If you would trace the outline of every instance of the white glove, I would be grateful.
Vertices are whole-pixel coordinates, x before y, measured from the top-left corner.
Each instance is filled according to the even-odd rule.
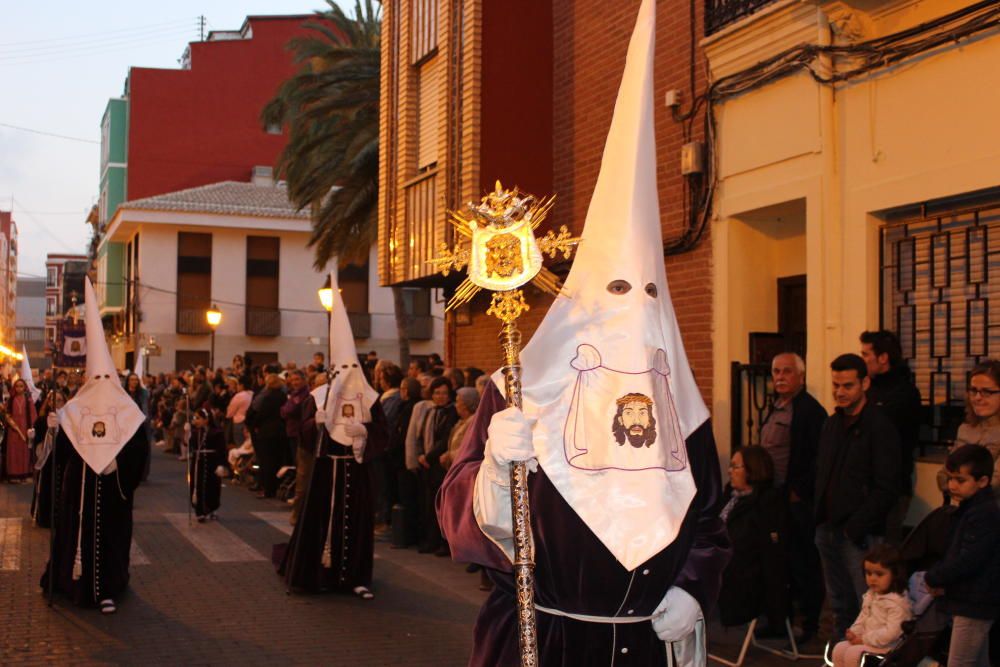
[[[51,412],[47,415],[46,422],[48,428],[58,428],[59,425],[58,416],[55,412]]]
[[[315,413],[315,422],[318,424],[325,424],[327,416],[325,410],[321,409],[317,409]]]
[[[674,642],[679,641],[694,632],[696,623],[702,616],[702,611],[699,604],[690,594],[680,587],[672,586],[653,614],[652,626],[659,639],[665,642]]]
[[[352,452],[355,460],[359,464],[363,462],[365,447],[366,449],[366,440],[362,439],[360,440],[356,440],[352,445]]]
[[[357,423],[348,423],[343,426],[344,433],[351,438],[367,438],[367,429],[363,424]]]
[[[494,414],[488,428],[488,438],[485,448],[485,455],[497,469],[503,469],[512,462],[527,462],[528,468],[534,473],[537,469],[537,462],[532,440],[532,427],[534,422],[528,420],[519,408],[511,407]]]
[[[29,441],[33,440],[35,435],[35,431],[34,428],[29,428],[27,431],[27,438],[25,438]]]
[[[227,470],[224,466],[220,465],[214,471],[216,476],[223,478],[227,476]]]
[[[106,475],[113,473],[117,470],[117,465],[116,460],[113,459],[109,465],[103,470],[101,474]]]
[[[183,431],[185,435],[189,435],[191,431],[191,427],[190,422],[185,422],[183,426]]]

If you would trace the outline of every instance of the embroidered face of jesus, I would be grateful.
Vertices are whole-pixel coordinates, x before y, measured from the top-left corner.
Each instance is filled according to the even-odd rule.
[[[92,437],[102,438],[106,435],[106,427],[103,421],[97,421],[93,423],[92,432]]]
[[[342,407],[342,417],[347,418],[353,418],[355,414],[354,410],[354,406],[350,404],[344,404]]]
[[[636,448],[649,447],[656,441],[656,421],[652,414],[653,400],[641,393],[629,393],[617,400],[617,411],[612,424],[612,432],[618,444],[623,446],[627,438],[630,445]]]

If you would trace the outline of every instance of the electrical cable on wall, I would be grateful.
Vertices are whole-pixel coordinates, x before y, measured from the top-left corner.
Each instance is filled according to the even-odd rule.
[[[1000,27],[1000,0],[984,0],[976,4],[892,34],[854,44],[822,46],[815,44],[802,44],[783,51],[739,72],[723,77],[710,84],[706,92],[692,99],[690,108],[682,113],[672,108],[673,120],[684,124],[685,142],[690,139],[692,122],[703,106],[706,148],[705,173],[686,176],[687,183],[685,201],[687,227],[680,236],[663,244],[666,256],[692,251],[703,237],[711,212],[711,207],[716,185],[716,128],[714,107],[728,98],[742,94],[804,70],[820,85],[836,85],[900,63],[914,57]],[[848,67],[830,74],[817,71],[814,63],[822,55],[848,61]]]

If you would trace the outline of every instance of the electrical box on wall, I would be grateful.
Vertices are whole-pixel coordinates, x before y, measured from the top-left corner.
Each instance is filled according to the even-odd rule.
[[[690,142],[683,145],[681,149],[681,171],[682,175],[700,174],[704,172],[704,144],[701,142]]]
[[[676,89],[666,91],[665,96],[665,106],[669,108],[679,107],[681,102],[681,91]]]

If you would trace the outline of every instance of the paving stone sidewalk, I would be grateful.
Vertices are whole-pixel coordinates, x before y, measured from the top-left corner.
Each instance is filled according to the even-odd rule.
[[[149,564],[132,566],[130,592],[119,600],[119,613],[105,617],[95,610],[77,608],[58,598],[50,610],[37,584],[47,559],[49,531],[32,526],[28,514],[31,496],[31,485],[0,485],[0,517],[22,517],[19,570],[0,571],[0,665],[58,664],[63,665],[465,665],[470,650],[472,625],[485,594],[478,590],[478,575],[465,574],[463,566],[444,559],[378,544],[374,586],[377,599],[367,602],[345,595],[288,595],[270,563],[271,547],[288,536],[251,512],[286,512],[282,502],[257,499],[242,487],[224,487],[219,523],[265,559],[236,562],[211,562],[169,522],[169,514],[186,513],[183,464],[155,449],[150,480],[137,491],[134,538]]]
[[[367,666],[392,665],[445,667],[465,665],[471,648],[471,629],[485,594],[478,590],[479,577],[447,559],[390,548],[386,542],[376,543],[375,601],[365,602],[348,595],[288,595],[270,563],[271,546],[286,540],[287,505],[274,500],[258,500],[243,487],[224,487],[219,525],[228,533],[219,549],[199,550],[183,533],[186,524],[177,515],[186,514],[184,464],[154,449],[151,478],[137,491],[134,538],[142,557],[134,552],[130,592],[119,600],[119,613],[107,617],[92,609],[79,609],[58,598],[49,609],[38,585],[49,547],[49,531],[32,526],[28,514],[31,496],[31,485],[0,485],[0,519],[21,517],[19,548],[8,538],[0,548],[21,553],[14,570],[0,570],[0,665],[300,665]],[[711,650],[733,660],[738,653],[743,631],[710,626]],[[749,666],[789,664],[785,660],[752,647],[745,663]],[[236,562],[210,562],[215,553],[221,558],[245,558]],[[5,563],[11,563],[11,553],[3,553]]]

